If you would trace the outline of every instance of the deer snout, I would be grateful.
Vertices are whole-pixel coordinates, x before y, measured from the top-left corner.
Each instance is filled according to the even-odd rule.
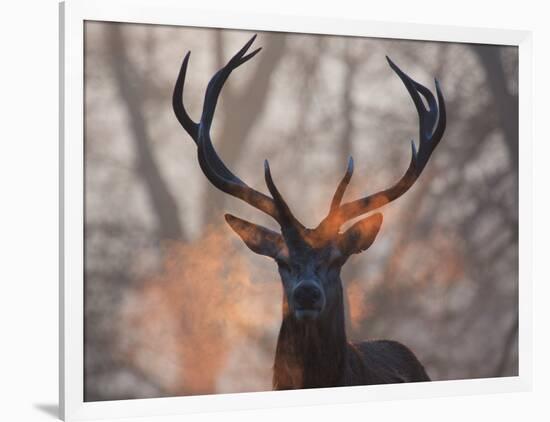
[[[294,297],[296,304],[303,308],[309,308],[313,307],[318,302],[321,297],[321,292],[319,288],[310,282],[309,284],[302,284],[295,289],[294,293]]]
[[[312,281],[303,281],[296,286],[293,292],[294,311],[298,319],[312,319],[318,316],[323,307],[324,301],[322,290]]]

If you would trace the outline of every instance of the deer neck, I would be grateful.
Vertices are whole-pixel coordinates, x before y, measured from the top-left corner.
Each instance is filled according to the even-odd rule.
[[[346,365],[346,356],[348,349],[345,327],[343,300],[331,309],[327,309],[327,312],[316,321],[304,323],[296,320],[292,314],[283,311],[283,318],[277,344],[274,368],[273,385],[275,389],[318,388],[335,386],[339,384],[343,378]]]

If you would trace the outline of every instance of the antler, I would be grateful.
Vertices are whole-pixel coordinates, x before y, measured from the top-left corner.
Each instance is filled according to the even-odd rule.
[[[173,107],[178,120],[197,145],[199,165],[207,178],[215,187],[246,202],[274,218],[286,233],[294,229],[301,233],[306,229],[293,215],[273,181],[268,162],[265,162],[265,180],[272,198],[250,187],[229,170],[218,155],[211,141],[210,132],[214,113],[221,90],[232,71],[255,56],[262,49],[259,48],[250,53],[246,54],[256,37],[255,34],[229,62],[212,77],[206,90],[202,114],[199,123],[194,122],[187,113],[182,100],[186,73],[190,51],[184,58],[173,92]],[[387,189],[341,205],[342,198],[353,173],[353,160],[350,156],[346,172],[333,197],[328,215],[317,227],[318,234],[335,234],[344,222],[376,209],[398,198],[410,189],[419,177],[443,135],[446,125],[446,112],[444,99],[437,80],[435,80],[437,100],[429,89],[412,79],[387,57],[388,63],[401,79],[415,104],[419,118],[419,148],[411,141],[412,155],[408,169],[396,184]],[[427,101],[427,109],[421,96]]]
[[[444,99],[437,78],[435,82],[437,101],[431,91],[405,74],[390,58],[386,57],[390,66],[397,74],[403,82],[413,101],[417,110],[419,118],[419,148],[417,152],[414,141],[411,141],[412,155],[408,169],[398,182],[387,189],[342,205],[340,203],[353,171],[353,162],[350,158],[346,175],[340,183],[332,201],[330,212],[318,227],[322,230],[328,230],[333,233],[337,231],[342,224],[349,220],[376,209],[398,198],[410,189],[422,172],[434,150],[440,141],[445,130],[446,124],[446,111]],[[428,109],[424,104],[420,94],[426,99]]]
[[[256,37],[255,34],[229,61],[226,66],[220,69],[211,79],[206,90],[202,114],[199,123],[194,122],[187,113],[182,99],[186,73],[190,52],[185,55],[174,89],[173,96],[173,109],[180,123],[197,145],[199,164],[204,174],[213,185],[220,190],[244,201],[274,218],[282,226],[303,229],[303,227],[292,214],[288,206],[278,191],[271,177],[267,160],[265,167],[265,175],[266,183],[273,197],[271,198],[257,191],[249,186],[230,171],[218,155],[212,143],[210,136],[210,130],[218,98],[225,82],[228,78],[232,71],[254,57],[262,49],[259,48],[250,53],[246,54]]]

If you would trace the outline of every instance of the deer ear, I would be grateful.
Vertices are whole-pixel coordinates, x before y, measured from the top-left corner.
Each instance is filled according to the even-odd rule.
[[[338,243],[342,253],[347,256],[359,253],[369,248],[374,241],[380,229],[383,219],[382,214],[378,213],[360,220],[339,236]]]
[[[254,224],[226,213],[225,218],[230,227],[235,231],[244,242],[250,250],[256,253],[274,258],[287,254],[287,248],[282,235],[259,225]]]

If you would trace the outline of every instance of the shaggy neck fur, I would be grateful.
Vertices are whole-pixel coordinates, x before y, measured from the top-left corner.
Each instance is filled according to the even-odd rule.
[[[278,339],[274,367],[273,388],[278,390],[287,389],[331,387],[350,383],[354,372],[362,372],[362,365],[358,354],[353,346],[348,343],[346,337],[343,300],[341,296],[338,301],[332,309],[328,309],[318,320],[310,322],[303,322],[297,321],[292,313],[287,311],[286,299],[283,308],[283,319]]]

